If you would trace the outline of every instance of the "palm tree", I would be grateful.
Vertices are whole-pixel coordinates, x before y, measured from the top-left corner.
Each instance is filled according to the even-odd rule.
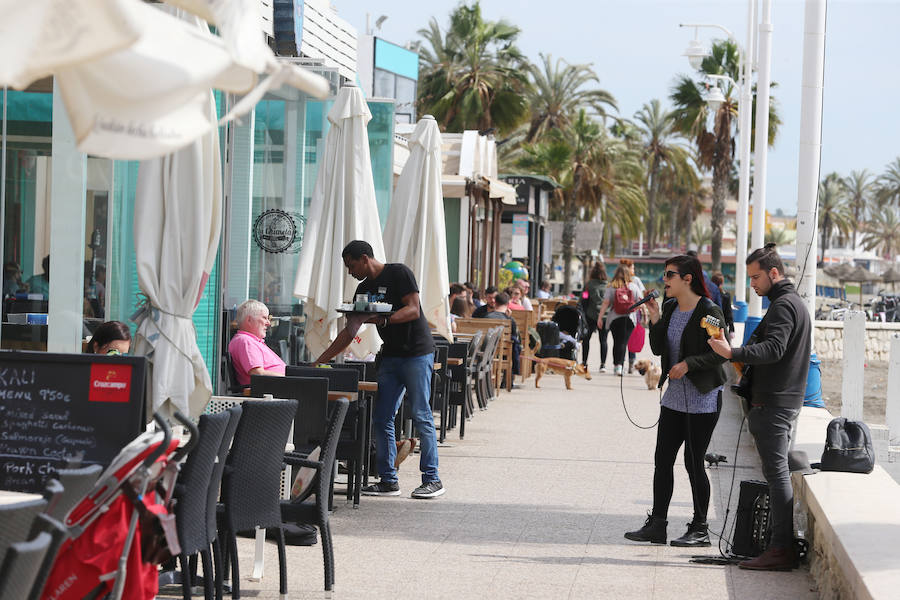
[[[444,33],[433,17],[428,27],[417,32],[424,40],[417,45],[421,66],[418,104],[420,112],[433,114],[446,131],[459,131],[470,129],[486,130],[492,128],[511,130],[527,116],[528,66],[526,59],[515,45],[520,29],[503,20],[494,22],[483,20],[478,1],[470,5],[462,4],[451,13],[449,29]]]
[[[855,223],[860,223],[865,216],[867,212],[871,196],[875,188],[875,184],[873,176],[866,168],[861,171],[852,170],[848,177],[844,178],[843,183],[845,187]],[[857,227],[852,227],[852,246],[855,250],[857,246]]]
[[[533,84],[529,94],[531,118],[524,141],[529,144],[551,129],[566,127],[581,108],[585,108],[600,116],[605,116],[607,107],[617,110],[615,98],[606,90],[586,87],[593,83],[598,83],[599,79],[589,64],[570,64],[560,58],[553,62],[551,55],[541,55],[542,66],[531,65],[530,72]]]
[[[897,203],[900,199],[900,156],[887,165],[885,173],[878,177],[877,184],[876,199],[880,206],[882,207],[890,203]]]
[[[677,79],[670,96],[676,107],[674,113],[675,128],[693,140],[697,148],[697,162],[702,169],[712,171],[712,199],[711,222],[713,238],[711,242],[712,270],[721,270],[722,232],[725,214],[725,203],[733,170],[737,108],[737,90],[730,84],[723,90],[726,100],[712,116],[706,104],[704,85],[687,76],[681,75]],[[718,41],[713,44],[711,55],[704,59],[699,75],[727,75],[734,80],[738,79],[739,55],[737,45],[730,41]],[[780,121],[773,98],[770,102],[768,141],[772,146]],[[712,128],[708,127],[709,116],[712,121]]]
[[[528,171],[551,176],[563,187],[554,191],[552,208],[564,221],[562,240],[565,280],[563,289],[571,289],[570,268],[574,247],[576,225],[580,218],[591,218],[598,213],[603,220],[604,230],[609,229],[623,236],[636,236],[644,210],[645,200],[641,186],[643,171],[636,154],[610,135],[582,109],[567,127],[550,130],[539,143],[523,145],[524,156],[517,161],[519,167]]]
[[[818,224],[822,245],[821,263],[824,263],[826,250],[830,247],[830,236],[835,232],[847,234],[853,225],[852,214],[848,203],[846,190],[839,175],[835,173],[830,173],[820,183],[818,191]]]
[[[765,243],[774,243],[778,246],[783,246],[793,243],[796,239],[796,231],[790,230],[784,227],[778,227],[772,226],[765,234]]]
[[[673,128],[675,113],[662,110],[659,99],[653,99],[649,104],[645,104],[635,115],[635,119],[642,125],[639,129],[644,159],[647,167],[646,191],[648,206],[648,218],[646,224],[646,231],[649,248],[654,248],[656,243],[657,223],[656,213],[660,202],[660,194],[663,183],[664,171],[669,171],[668,175],[674,179],[680,178],[686,170],[693,171],[688,162],[689,151],[683,146],[674,142],[675,132]],[[677,214],[670,214],[670,222],[677,219]]]
[[[691,242],[696,246],[697,252],[702,252],[703,247],[708,244],[711,244],[712,240],[712,229],[700,223],[695,223],[691,231]]]
[[[882,248],[887,259],[893,261],[895,250],[900,249],[900,216],[895,208],[888,207],[884,210],[880,211],[873,216],[864,227],[863,243],[866,250],[872,250],[876,248]]]

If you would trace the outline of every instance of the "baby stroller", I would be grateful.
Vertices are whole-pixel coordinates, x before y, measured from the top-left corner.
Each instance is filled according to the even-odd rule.
[[[556,309],[552,318],[553,322],[557,323],[560,333],[561,347],[559,352],[559,356],[568,360],[577,360],[576,354],[582,338],[586,322],[585,317],[580,307],[565,305],[560,305]]]
[[[536,329],[540,339],[540,346],[536,353],[539,358],[557,357],[577,361],[576,355],[578,346],[582,338],[586,323],[584,315],[579,307],[560,305],[555,311],[551,321],[544,321],[537,323]]]
[[[57,600],[91,598],[150,600],[158,591],[157,565],[180,553],[172,509],[172,496],[179,463],[197,442],[197,427],[179,412],[174,417],[189,429],[192,437],[180,450],[165,420],[157,414],[153,417],[162,431],[142,433],[124,448],[101,475],[94,487],[70,512],[65,521],[70,537],[61,546],[44,589],[43,597]]]

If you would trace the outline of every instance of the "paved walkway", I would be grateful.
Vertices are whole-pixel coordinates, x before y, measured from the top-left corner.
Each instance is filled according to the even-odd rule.
[[[807,570],[784,573],[752,573],[733,567],[697,565],[687,560],[697,551],[627,542],[622,533],[640,527],[651,504],[652,459],[656,432],[634,428],[626,418],[618,388],[621,380],[631,418],[641,424],[654,424],[658,411],[658,392],[647,390],[641,377],[604,374],[589,382],[576,377],[573,391],[565,391],[561,376],[545,376],[542,390],[534,390],[532,378],[474,416],[462,441],[454,430],[440,451],[441,475],[448,493],[432,501],[412,500],[407,495],[419,483],[416,455],[401,466],[402,498],[364,498],[358,511],[339,501],[332,518],[337,564],[334,598],[592,598],[634,599],[730,598],[742,600],[777,598],[796,600],[817,598]],[[734,400],[728,398],[710,450],[728,456],[729,466],[709,469],[714,493],[709,519],[714,530],[720,531],[731,478],[740,415]],[[288,547],[290,598],[324,598],[321,546],[307,547]],[[689,482],[679,459],[669,521],[669,538],[680,536],[692,514]],[[276,547],[267,543],[266,574],[262,582],[241,582],[246,597],[277,598],[278,583]],[[762,478],[746,427],[738,456],[736,481]],[[239,539],[243,574],[251,573],[252,540]],[[717,555],[716,546],[699,553]]]

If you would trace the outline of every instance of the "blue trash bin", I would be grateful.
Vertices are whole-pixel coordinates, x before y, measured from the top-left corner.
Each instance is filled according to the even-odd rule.
[[[734,305],[735,309],[733,312],[733,316],[734,322],[739,323],[743,323],[746,321],[748,314],[748,303],[743,301],[734,301]]]
[[[744,331],[743,336],[742,345],[746,345],[750,337],[755,330],[758,325],[761,321],[761,317],[757,317],[747,316],[746,320],[744,324]]]
[[[803,405],[811,407],[825,408],[825,404],[823,400],[821,380],[821,362],[813,352],[810,358],[810,365]]]

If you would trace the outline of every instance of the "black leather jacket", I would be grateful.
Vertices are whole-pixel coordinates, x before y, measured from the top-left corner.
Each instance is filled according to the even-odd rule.
[[[707,297],[701,297],[682,334],[680,349],[680,354],[688,366],[687,376],[700,393],[706,393],[723,384],[727,380],[722,364],[727,360],[714,352],[707,342],[709,336],[706,330],[700,324],[702,317],[709,315],[715,317],[724,325],[724,316],[719,306]],[[667,332],[672,314],[677,306],[677,300],[671,297],[663,303],[661,315],[657,323],[650,326],[649,337],[652,353],[661,356],[662,374],[657,387],[662,387],[670,370],[677,358],[670,356],[667,337]]]

